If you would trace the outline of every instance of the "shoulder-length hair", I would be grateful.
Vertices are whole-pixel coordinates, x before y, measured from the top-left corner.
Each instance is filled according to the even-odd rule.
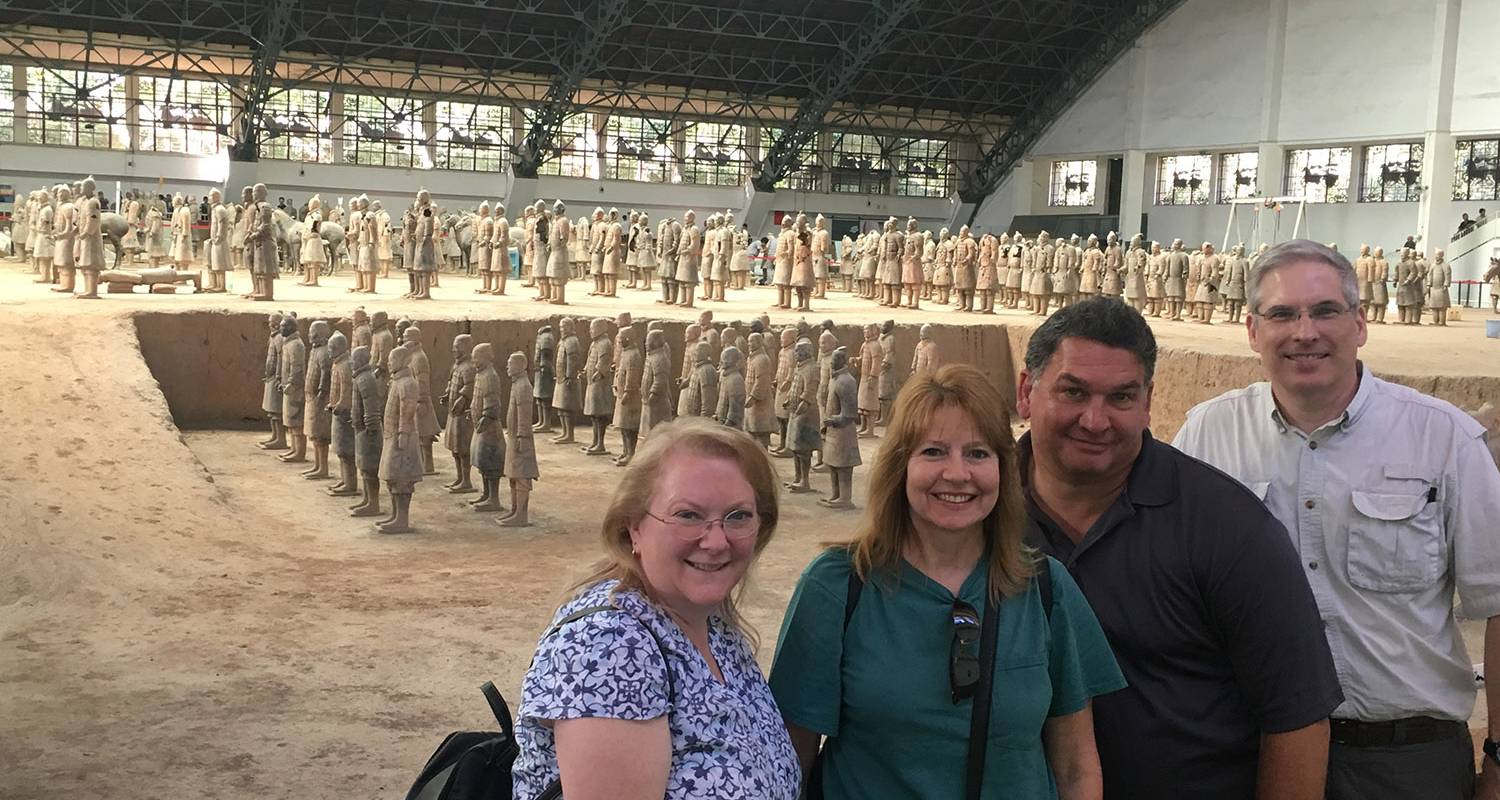
[[[891,422],[869,476],[867,508],[857,538],[848,543],[855,572],[867,582],[874,574],[896,575],[906,542],[916,534],[906,490],[908,460],[924,440],[930,422],[939,410],[952,407],[968,412],[981,438],[996,454],[999,464],[999,498],[981,525],[989,560],[988,591],[993,600],[1017,594],[1027,587],[1036,569],[1037,556],[1024,542],[1026,512],[1019,477],[1017,448],[1009,414],[1001,396],[978,369],[964,364],[948,364],[928,375],[911,377],[894,400]]]
[[[632,589],[653,597],[653,592],[642,572],[639,556],[633,553],[629,530],[644,518],[668,457],[679,452],[729,459],[736,463],[755,494],[758,529],[751,559],[752,565],[772,539],[779,519],[779,485],[774,467],[764,448],[747,433],[703,417],[686,416],[652,429],[619,482],[603,518],[601,530],[605,556],[594,564],[590,574],[573,585],[569,593],[573,596],[604,580],[619,580],[618,589]],[[756,643],[757,635],[740,614],[737,607],[749,583],[748,576],[729,594],[718,611],[718,616]]]

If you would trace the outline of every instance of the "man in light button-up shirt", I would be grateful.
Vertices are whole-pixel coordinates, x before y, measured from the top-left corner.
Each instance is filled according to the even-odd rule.
[[[1270,380],[1220,396],[1193,408],[1173,445],[1226,471],[1258,494],[1292,537],[1322,615],[1345,700],[1333,714],[1328,783],[1329,800],[1500,798],[1500,766],[1492,754],[1485,757],[1476,791],[1467,722],[1475,700],[1474,680],[1452,606],[1455,590],[1467,618],[1486,619],[1485,660],[1500,664],[1500,476],[1485,446],[1483,428],[1451,404],[1375,377],[1356,359],[1367,333],[1351,265],[1340,254],[1313,242],[1298,240],[1279,245],[1262,256],[1247,281],[1249,339]],[[1487,693],[1490,741],[1500,725],[1500,693]]]

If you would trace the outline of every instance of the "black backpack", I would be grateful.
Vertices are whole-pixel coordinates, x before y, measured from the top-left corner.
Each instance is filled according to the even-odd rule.
[[[500,726],[500,731],[460,731],[449,734],[429,759],[406,796],[406,800],[512,800],[512,766],[519,754],[512,717],[505,701],[492,682],[486,682],[481,689]],[[551,786],[541,798],[556,798],[561,796],[560,786]]]
[[[500,727],[500,731],[460,731],[449,734],[429,759],[406,796],[406,800],[513,800],[512,767],[519,754],[512,717],[504,698],[492,682],[486,681],[481,689]],[[617,609],[609,604],[584,608],[567,615],[547,631],[549,636],[568,623],[593,614]],[[563,796],[560,780],[555,780],[538,796],[537,800],[558,800]],[[667,651],[654,632],[646,628],[660,649],[665,662]],[[668,691],[669,701],[675,696],[670,668],[668,666]]]

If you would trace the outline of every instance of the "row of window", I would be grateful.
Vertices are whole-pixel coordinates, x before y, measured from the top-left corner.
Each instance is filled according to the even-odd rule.
[[[501,172],[506,168],[513,107],[504,105],[343,94],[341,115],[334,115],[330,91],[291,87],[272,94],[265,107],[259,153],[262,158],[332,164],[335,139],[341,142],[342,161],[360,165]],[[26,68],[27,139],[30,143],[210,155],[232,144],[234,103],[226,86],[212,81],[140,76],[132,99],[124,75],[33,67]],[[706,122],[676,123],[666,119],[610,115],[602,132],[596,132],[591,114],[579,113],[565,120],[556,140],[557,154],[539,168],[544,175],[706,185],[739,185],[747,179],[752,161],[745,125]],[[810,148],[785,184],[800,191],[819,191],[825,173],[832,191],[942,198],[954,191],[957,169],[948,140],[837,133],[826,157]],[[12,65],[0,64],[0,141],[8,141],[14,131]],[[762,155],[780,130],[768,128],[761,130]]]
[[[1212,197],[1219,203],[1258,196],[1258,152],[1240,152],[1219,154],[1169,155],[1158,157],[1154,195],[1156,205],[1207,205]],[[1424,146],[1420,143],[1373,144],[1363,147],[1359,202],[1415,202],[1421,200]],[[1354,150],[1350,147],[1325,147],[1288,150],[1286,156],[1283,194],[1318,203],[1341,203],[1349,201]],[[1452,200],[1500,200],[1500,139],[1469,139],[1456,142]],[[1052,206],[1094,206],[1098,170],[1096,160],[1052,161],[1047,202]]]

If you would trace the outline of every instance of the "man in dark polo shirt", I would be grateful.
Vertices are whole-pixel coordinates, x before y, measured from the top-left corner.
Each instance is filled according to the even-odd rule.
[[[1130,685],[1127,689],[1094,700],[1096,734],[1107,798],[1213,798],[1217,800],[1322,800],[1330,735],[1326,717],[1343,700],[1314,599],[1284,529],[1253,494],[1228,476],[1153,439],[1148,431],[1156,340],[1140,313],[1114,299],[1097,297],[1058,311],[1032,334],[1018,391],[1018,411],[1033,427],[1021,440],[1021,469],[1030,515],[1028,541],[1066,565],[1094,608]]]

